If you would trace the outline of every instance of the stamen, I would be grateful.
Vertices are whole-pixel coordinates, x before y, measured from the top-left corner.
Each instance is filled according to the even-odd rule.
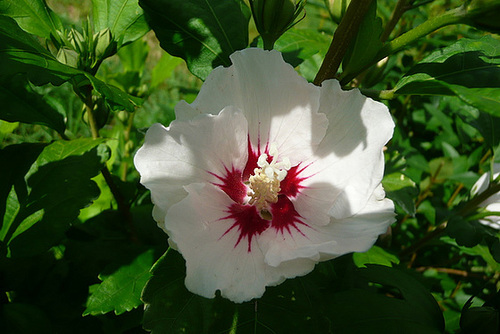
[[[271,143],[269,150],[269,154],[272,158],[271,164],[268,161],[268,155],[264,153],[259,156],[257,164],[260,168],[254,168],[254,175],[251,175],[249,179],[249,186],[251,190],[247,194],[251,197],[248,204],[255,205],[257,209],[261,214],[264,219],[270,219],[270,215],[268,209],[270,203],[276,203],[278,200],[278,195],[281,190],[280,187],[280,182],[284,180],[287,174],[287,171],[292,167],[289,159],[285,157],[281,162],[277,162],[278,158],[278,151],[276,143]]]

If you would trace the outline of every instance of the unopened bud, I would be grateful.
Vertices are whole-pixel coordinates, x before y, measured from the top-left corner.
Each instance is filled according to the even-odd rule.
[[[100,31],[94,35],[95,49],[95,59],[104,59],[114,53],[115,47],[111,32],[108,27],[105,29]]]
[[[66,47],[61,47],[63,48],[60,48],[56,57],[57,60],[62,63],[72,67],[77,68],[79,59],[79,54],[75,51]]]
[[[258,30],[264,42],[264,49],[272,49],[275,42],[285,31],[289,29],[304,17],[304,12],[305,0],[250,0],[250,3],[255,23]]]

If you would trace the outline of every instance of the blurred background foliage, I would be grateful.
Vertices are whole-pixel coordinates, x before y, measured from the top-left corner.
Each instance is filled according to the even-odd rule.
[[[0,102],[0,127],[2,172],[0,176],[0,308],[0,330],[4,333],[146,333],[272,333],[498,333],[500,321],[500,246],[498,230],[477,223],[481,213],[470,192],[476,180],[500,161],[500,74],[500,40],[495,20],[483,13],[432,31],[379,59],[389,42],[419,26],[465,4],[459,0],[409,1],[374,0],[336,75],[346,87],[354,87],[387,104],[396,123],[395,136],[387,146],[384,185],[388,196],[396,202],[397,221],[369,252],[346,255],[319,265],[312,273],[271,288],[257,301],[237,305],[218,297],[212,301],[190,294],[184,287],[184,261],[178,253],[168,250],[167,238],[152,219],[149,194],[140,184],[132,161],[148,126],[157,122],[167,125],[174,119],[174,107],[180,100],[193,101],[211,67],[227,63],[211,54],[190,58],[197,45],[178,46],[167,17],[174,22],[179,13],[164,8],[182,8],[187,2],[169,0],[140,2],[117,0],[73,1],[69,0],[19,1],[4,0],[0,5]],[[308,0],[305,6],[306,16],[273,44],[307,80],[314,82],[349,0]],[[234,33],[233,41],[240,48],[264,45],[245,3],[227,0],[221,13],[234,14],[242,28]],[[406,5],[400,19],[389,29],[396,3]],[[498,1],[472,1],[471,6],[494,5],[490,11],[498,13]],[[456,71],[469,63],[482,70],[472,75]],[[221,44],[219,53],[226,57],[235,50]],[[19,59],[13,50],[26,51]],[[86,43],[79,45],[79,33]]]

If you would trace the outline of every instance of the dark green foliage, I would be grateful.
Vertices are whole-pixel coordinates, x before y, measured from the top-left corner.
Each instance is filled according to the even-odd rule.
[[[386,169],[382,183],[387,196],[395,202],[396,221],[370,250],[319,263],[312,272],[267,289],[263,297],[238,305],[218,295],[210,300],[193,294],[185,288],[185,262],[180,253],[168,248],[168,237],[151,216],[153,206],[133,166],[134,154],[143,141],[145,128],[158,121],[166,126],[175,118],[174,107],[181,100],[194,101],[202,82],[216,66],[230,66],[230,54],[249,46],[263,47],[262,38],[250,21],[250,10],[242,0],[95,0],[87,2],[55,1],[35,0],[2,0],[0,4],[0,182],[0,333],[209,333],[342,333],[499,333],[500,313],[498,274],[500,270],[500,233],[479,222],[490,214],[470,191],[477,179],[500,161],[500,38],[484,32],[496,30],[495,12],[478,14],[482,3],[497,11],[496,0],[475,1],[466,23],[476,26],[448,26],[423,37],[407,40],[406,45],[375,66],[369,66],[396,38],[462,5],[463,1],[401,1],[409,4],[386,43],[379,40],[394,10],[396,1],[374,0],[343,60],[337,77],[347,81],[356,76],[344,89],[359,88],[362,93],[385,101],[395,120],[394,136],[385,149]],[[283,34],[273,47],[310,82],[314,79],[349,1],[308,0],[305,19]],[[68,32],[82,35],[81,45],[72,45]]]

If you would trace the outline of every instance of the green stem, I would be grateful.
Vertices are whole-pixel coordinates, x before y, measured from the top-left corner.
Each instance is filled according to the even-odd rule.
[[[96,119],[95,119],[93,110],[94,106],[92,96],[92,86],[87,86],[84,95],[84,101],[86,109],[89,125],[93,139],[96,139],[100,137],[97,125]]]
[[[373,0],[352,0],[349,5],[346,12],[343,17],[333,36],[332,42],[326,54],[322,64],[314,80],[314,84],[319,86],[324,80],[334,78],[345,54],[351,42],[355,37],[369,7],[372,1]]]
[[[396,25],[399,21],[404,13],[410,8],[409,4],[411,0],[399,0],[388,22],[385,27],[383,32],[381,35],[380,39],[383,43],[387,40],[391,33],[394,29]]]
[[[401,50],[410,44],[438,29],[448,25],[464,23],[467,11],[462,7],[461,7],[448,11],[448,12],[440,16],[432,18],[388,43],[383,46],[371,62],[356,73],[349,74],[340,77],[341,84],[346,85],[360,73],[361,73],[382,59]]]
[[[270,39],[266,38],[263,38],[263,46],[264,50],[273,50],[274,46],[274,41],[275,41],[274,39],[271,43]]]
[[[102,174],[118,206],[118,210],[121,214],[123,219],[127,224],[130,235],[131,241],[137,242],[137,236],[136,238],[135,228],[133,224],[133,219],[132,215],[130,211],[130,206],[122,195],[115,183],[109,170],[105,164],[101,170],[101,174]],[[96,121],[93,113],[94,105],[92,97],[92,88],[93,87],[89,86],[84,93],[85,103],[88,120],[93,140],[100,137]]]

